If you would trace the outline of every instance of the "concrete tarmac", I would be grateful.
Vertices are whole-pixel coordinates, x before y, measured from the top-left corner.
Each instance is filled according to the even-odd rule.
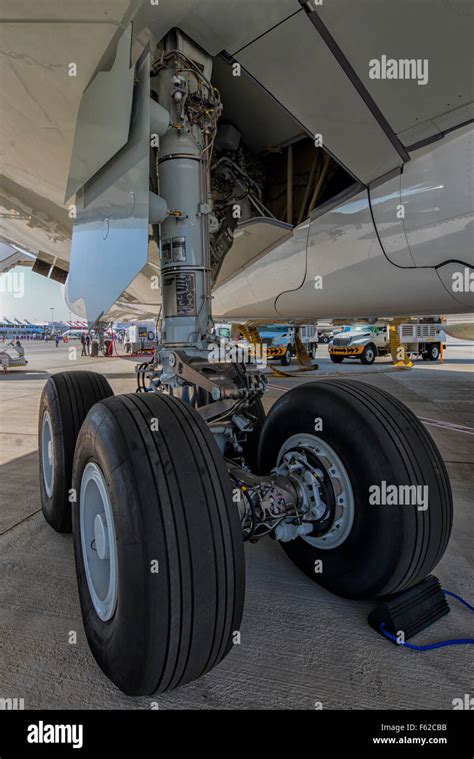
[[[255,545],[246,545],[247,590],[241,642],[219,666],[202,679],[180,689],[157,697],[133,699],[122,694],[99,670],[90,652],[83,631],[77,593],[71,536],[57,535],[45,522],[41,514],[38,483],[37,416],[40,392],[50,373],[80,368],[104,372],[116,393],[135,391],[134,363],[122,358],[110,358],[70,357],[70,345],[25,343],[28,367],[0,377],[0,698],[23,698],[27,709],[148,709],[157,701],[160,709],[315,709],[321,704],[324,709],[452,709],[452,700],[472,692],[473,647],[461,646],[420,653],[398,648],[373,632],[365,620],[374,604],[345,600],[332,595],[297,571],[276,543],[267,538]],[[392,369],[389,360],[379,360],[371,368],[348,362],[333,366],[323,345],[318,349],[319,372],[281,378],[271,377],[265,404],[267,410],[280,395],[296,385],[330,375],[357,377],[391,392],[422,417],[440,449],[451,478],[455,505],[453,534],[446,553],[435,572],[445,587],[473,601],[474,383],[474,346],[453,341],[447,350],[443,364],[419,361],[410,371]],[[442,639],[474,637],[472,614],[453,600],[450,614],[413,641],[422,644]],[[71,632],[77,633],[77,643],[71,643]]]

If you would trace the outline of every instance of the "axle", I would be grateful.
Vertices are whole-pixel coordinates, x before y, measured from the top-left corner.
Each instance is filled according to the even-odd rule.
[[[256,541],[267,534],[282,542],[286,542],[304,535],[319,534],[324,527],[330,511],[329,505],[323,499],[323,491],[324,471],[313,463],[308,453],[302,450],[292,450],[285,454],[280,464],[268,476],[258,476],[241,467],[228,463],[228,470],[235,487],[238,499],[242,530],[244,540]]]

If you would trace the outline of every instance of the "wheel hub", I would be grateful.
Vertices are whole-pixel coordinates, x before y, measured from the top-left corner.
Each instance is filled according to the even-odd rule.
[[[115,612],[118,595],[118,566],[114,519],[107,486],[103,473],[96,463],[90,461],[84,469],[81,480],[80,497],[80,528],[82,553],[86,578],[91,599],[98,616],[103,622],[111,619]]]
[[[51,419],[48,411],[45,411],[42,419],[41,445],[43,482],[48,499],[52,496],[54,479],[54,463],[53,440],[53,436]]]
[[[108,530],[105,520],[105,514],[97,514],[95,519],[94,526],[94,531],[95,547],[97,551],[98,557],[102,560],[106,559],[110,557]]]
[[[284,454],[283,462],[277,469],[279,475],[291,477],[295,479],[307,514],[317,521],[324,517],[327,512],[327,506],[321,495],[321,485],[324,475],[321,469],[310,465],[305,449],[295,449]]]
[[[346,540],[352,528],[354,516],[354,498],[349,476],[340,458],[328,443],[315,435],[303,434],[290,437],[279,452],[277,470],[278,474],[288,476],[296,482],[303,500],[304,519],[313,523],[313,531],[301,538],[315,547],[323,549],[334,549]]]

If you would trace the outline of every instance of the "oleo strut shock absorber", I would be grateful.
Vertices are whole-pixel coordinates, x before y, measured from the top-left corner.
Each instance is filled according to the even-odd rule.
[[[156,75],[152,81],[160,103],[170,113],[170,127],[160,139],[158,159],[159,193],[166,199],[169,209],[173,209],[161,226],[161,260],[163,308],[162,347],[188,347],[204,348],[203,339],[208,332],[210,301],[210,263],[208,217],[209,211],[209,175],[210,155],[221,108],[219,95],[209,82],[211,60],[206,58],[206,66],[201,67],[175,47],[181,38],[170,32],[167,38],[166,49],[155,68]]]

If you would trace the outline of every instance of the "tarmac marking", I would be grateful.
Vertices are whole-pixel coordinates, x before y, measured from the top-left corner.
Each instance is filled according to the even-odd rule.
[[[438,420],[434,420],[421,417],[417,417],[427,426],[432,426],[449,431],[457,432],[472,435],[474,435],[474,428],[466,427],[445,422]]]

